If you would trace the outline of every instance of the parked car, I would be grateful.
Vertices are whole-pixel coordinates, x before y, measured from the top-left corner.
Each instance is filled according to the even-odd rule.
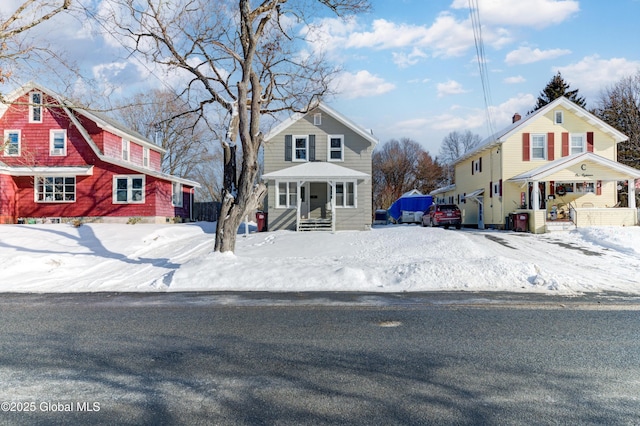
[[[456,204],[432,204],[429,209],[430,210],[425,211],[422,217],[422,226],[442,226],[447,229],[451,226],[455,226],[457,230],[461,228],[461,213]]]

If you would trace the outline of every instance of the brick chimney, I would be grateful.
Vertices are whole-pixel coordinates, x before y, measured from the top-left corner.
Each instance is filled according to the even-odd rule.
[[[514,123],[521,120],[522,117],[521,116],[519,113],[515,113],[512,118],[512,123]]]

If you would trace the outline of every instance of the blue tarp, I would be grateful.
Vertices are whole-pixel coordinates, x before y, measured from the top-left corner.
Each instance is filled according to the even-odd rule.
[[[405,194],[394,202],[388,209],[389,216],[398,222],[402,215],[402,211],[423,212],[429,208],[433,200],[431,195],[423,195],[419,193],[410,193]]]

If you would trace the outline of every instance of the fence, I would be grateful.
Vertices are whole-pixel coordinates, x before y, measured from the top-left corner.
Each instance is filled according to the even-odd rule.
[[[220,209],[221,203],[219,202],[195,202],[193,205],[193,216],[196,221],[204,221],[213,222],[217,221]]]

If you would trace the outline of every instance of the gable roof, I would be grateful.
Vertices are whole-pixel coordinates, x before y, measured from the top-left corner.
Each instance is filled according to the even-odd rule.
[[[164,180],[180,183],[197,188],[202,187],[198,182],[159,172],[105,155],[101,152],[97,144],[93,140],[74,112],[77,112],[94,122],[101,128],[131,141],[139,143],[143,146],[153,149],[161,153],[165,153],[165,150],[138,133],[128,129],[115,121],[98,113],[90,112],[83,108],[74,106],[72,102],[53,91],[33,82],[29,82],[14,91],[6,97],[6,101],[0,104],[0,116],[4,115],[11,101],[14,101],[32,90],[37,90],[47,94],[55,99],[81,134],[94,153],[101,161]],[[15,173],[19,172],[15,167],[6,167]]]
[[[318,109],[327,114],[355,132],[367,140],[375,147],[378,142],[378,138],[374,136],[372,131],[366,129],[356,124],[345,116],[322,102],[319,102],[317,106],[311,109],[306,113],[298,113],[294,114],[272,129],[265,138],[265,142],[269,140],[281,133],[296,122],[308,114]]]
[[[619,143],[628,140],[627,136],[567,98],[563,96],[558,98],[531,114],[524,117],[485,139],[474,149],[464,154],[454,161],[454,165],[473,156],[479,152],[489,149],[502,144],[506,141],[515,133],[521,130],[522,127],[529,124],[539,117],[544,115],[549,111],[559,106],[561,106],[571,111],[591,125],[612,136],[616,143]]]
[[[590,152],[585,152],[564,157],[518,175],[507,180],[517,182],[536,181],[545,179],[548,176],[584,161],[591,161],[595,163],[635,179],[640,178],[640,170],[636,169],[600,156]]]
[[[370,177],[369,174],[341,166],[328,162],[306,162],[304,163],[276,171],[268,173],[262,175],[263,178],[270,179],[306,180],[319,179],[327,180],[336,179],[366,179]]]

